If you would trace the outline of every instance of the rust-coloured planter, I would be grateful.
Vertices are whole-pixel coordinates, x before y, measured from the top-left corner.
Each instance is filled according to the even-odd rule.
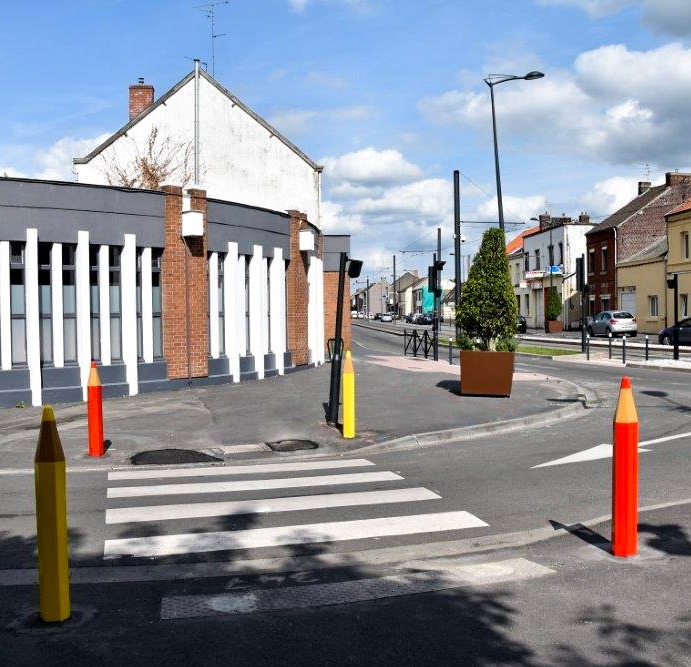
[[[514,367],[514,352],[497,352],[470,350],[462,350],[460,354],[461,370],[461,395],[503,396],[508,397],[511,393]]]
[[[546,333],[559,333],[563,331],[563,322],[556,320],[548,320],[545,327]]]

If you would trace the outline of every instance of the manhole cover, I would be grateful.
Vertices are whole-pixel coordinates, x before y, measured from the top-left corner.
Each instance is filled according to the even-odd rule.
[[[308,450],[317,448],[318,444],[310,440],[291,439],[290,439],[266,443],[271,450],[279,452],[288,452],[300,450]]]
[[[136,454],[130,458],[131,464],[136,465],[167,464],[183,464],[192,463],[221,462],[222,459],[198,451],[172,448],[167,449],[147,451]]]

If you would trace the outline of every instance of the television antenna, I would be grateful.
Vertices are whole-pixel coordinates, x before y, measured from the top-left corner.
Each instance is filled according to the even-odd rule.
[[[229,4],[230,0],[218,0],[195,6],[210,20],[211,46],[211,58],[212,76],[215,76],[215,39],[227,35],[227,33],[215,33],[215,10],[217,6],[225,5]]]

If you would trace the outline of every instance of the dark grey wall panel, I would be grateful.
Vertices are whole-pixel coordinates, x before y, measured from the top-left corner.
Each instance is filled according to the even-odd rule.
[[[345,252],[350,255],[350,235],[323,235],[323,251],[324,271],[330,272],[339,270],[340,256],[340,252]]]
[[[290,217],[283,213],[210,199],[207,204],[208,240],[208,250],[216,252],[226,252],[228,242],[237,242],[239,254],[253,254],[253,245],[262,245],[264,256],[273,257],[273,247],[283,248],[285,258],[289,255],[290,245]]]
[[[122,245],[124,233],[137,234],[137,244],[143,246],[164,247],[164,193],[149,191],[70,183],[0,178],[0,240],[24,241],[26,237],[26,228],[37,228],[39,241],[77,243],[77,231],[89,231],[91,243],[99,244]]]

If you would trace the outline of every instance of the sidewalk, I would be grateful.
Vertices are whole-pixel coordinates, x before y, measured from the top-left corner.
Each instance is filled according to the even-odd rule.
[[[458,396],[458,365],[396,356],[356,356],[357,438],[344,441],[338,429],[326,425],[323,404],[328,400],[330,365],[252,383],[200,387],[105,400],[104,405],[105,437],[110,443],[104,458],[90,458],[87,453],[86,404],[55,405],[58,426],[69,467],[104,468],[129,464],[133,454],[171,448],[201,451],[218,458],[269,457],[281,456],[265,444],[288,439],[309,440],[318,446],[309,453],[335,455],[413,435],[443,432],[426,438],[425,445],[452,439],[467,427],[491,430],[507,420],[519,420],[514,427],[529,425],[531,420],[557,419],[582,409],[575,384],[532,373],[515,373],[513,395],[509,398],[465,397]],[[0,410],[0,470],[31,469],[40,423],[41,407]]]

